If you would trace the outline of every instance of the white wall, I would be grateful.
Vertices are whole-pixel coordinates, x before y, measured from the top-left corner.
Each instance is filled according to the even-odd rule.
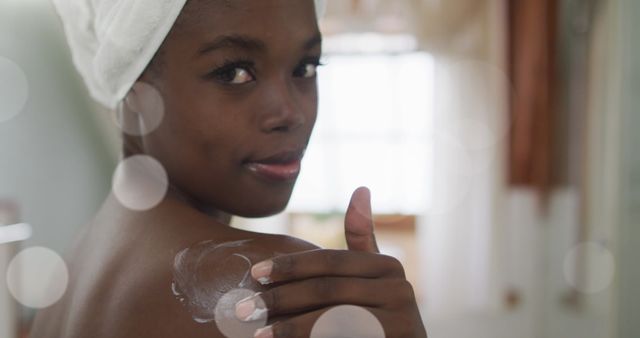
[[[25,106],[16,117],[0,123],[0,199],[14,200],[20,207],[19,221],[30,223],[33,227],[33,238],[20,244],[22,248],[35,245],[48,247],[63,255],[78,229],[92,217],[110,188],[111,173],[115,165],[115,160],[104,142],[82,85],[71,64],[61,30],[49,1],[0,0],[0,57],[17,64],[25,75],[28,83],[28,98]],[[13,88],[9,82],[0,98],[11,98]],[[13,319],[3,309],[3,303],[0,307],[0,322]],[[0,253],[0,260],[8,261],[12,254],[3,249]],[[5,280],[6,271],[0,269],[0,280]]]
[[[26,245],[36,244],[45,245],[62,252],[76,229],[91,217],[109,189],[112,169],[115,165],[101,136],[80,80],[70,62],[61,30],[49,1],[3,1],[0,6],[0,56],[10,59],[21,67],[28,80],[29,96],[25,107],[17,116],[5,122],[0,122],[0,198],[16,199],[21,209],[21,220],[34,225],[34,236]]]
[[[622,105],[622,124],[624,128],[619,136],[623,145],[622,158],[622,196],[620,208],[622,212],[621,225],[619,235],[619,247],[618,304],[617,308],[618,318],[618,338],[631,338],[640,337],[640,322],[637,317],[640,312],[640,264],[638,264],[638,251],[640,247],[640,152],[638,148],[640,144],[640,114],[639,110],[640,100],[640,44],[638,40],[640,16],[640,2],[633,0],[621,0],[618,15],[622,18],[618,22],[618,28],[622,33],[619,42],[621,49],[621,67],[622,81],[621,85]]]

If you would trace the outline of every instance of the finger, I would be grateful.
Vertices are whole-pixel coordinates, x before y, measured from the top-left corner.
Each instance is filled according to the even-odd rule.
[[[334,305],[347,304],[376,308],[383,306],[388,309],[397,309],[408,303],[413,302],[414,296],[413,289],[408,281],[396,278],[374,279],[334,277],[320,277],[284,284],[241,300],[236,305],[236,315],[240,320],[249,321],[271,318],[297,313],[312,311]],[[393,290],[393,292],[380,292],[380,290]]]
[[[375,253],[379,252],[374,233],[374,227],[371,209],[370,192],[368,188],[364,187],[360,187],[354,191],[345,216],[345,236],[349,250],[358,251],[363,251]]]
[[[253,266],[251,270],[252,277],[262,284],[278,283],[315,277],[355,277],[364,278],[395,277],[404,278],[404,271],[400,262],[394,257],[366,252],[356,251],[318,249],[279,256],[259,263]]]

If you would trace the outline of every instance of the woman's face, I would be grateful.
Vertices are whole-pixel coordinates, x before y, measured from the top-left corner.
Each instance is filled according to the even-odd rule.
[[[206,207],[245,217],[262,217],[282,211],[288,202],[299,170],[299,161],[307,145],[316,119],[317,101],[316,67],[321,53],[320,35],[313,0],[189,0],[174,28],[165,41],[152,67],[143,75],[142,80],[156,87],[164,98],[165,116],[161,126],[142,140],[144,151],[157,159],[165,166],[172,184],[194,201]]]

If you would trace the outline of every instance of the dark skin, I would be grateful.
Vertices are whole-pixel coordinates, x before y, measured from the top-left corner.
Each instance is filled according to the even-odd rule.
[[[321,313],[338,304],[353,304],[368,309],[381,322],[387,337],[427,337],[412,290],[399,261],[378,253],[373,230],[368,189],[357,189],[345,216],[345,233],[349,250],[323,250],[311,244],[291,237],[242,231],[228,226],[231,216],[260,217],[280,213],[288,203],[295,181],[272,181],[257,176],[245,167],[245,161],[267,157],[286,150],[306,148],[315,122],[318,101],[315,68],[321,53],[320,36],[312,0],[190,0],[153,62],[139,80],[158,88],[164,100],[166,116],[158,129],[143,137],[125,137],[125,155],[146,154],[158,159],[167,171],[171,186],[165,199],[153,209],[143,212],[128,210],[110,195],[92,223],[83,231],[69,257],[70,283],[66,294],[57,304],[37,314],[31,338],[58,337],[223,337],[214,323],[198,324],[171,292],[173,258],[181,250],[204,240],[212,240],[217,243],[252,239],[248,249],[257,260],[274,262],[269,277],[274,283],[265,285],[256,282],[261,274],[254,268],[250,289],[261,292],[269,310],[272,337],[306,337]],[[222,284],[237,280],[247,271],[245,266],[230,266],[219,278]],[[234,38],[212,48],[211,42],[224,36]],[[125,109],[124,114],[136,114]]]

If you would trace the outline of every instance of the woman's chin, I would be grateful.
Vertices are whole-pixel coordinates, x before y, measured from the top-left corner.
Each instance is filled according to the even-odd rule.
[[[285,202],[284,204],[280,205],[257,206],[253,208],[247,210],[243,210],[240,212],[234,214],[244,218],[260,218],[269,217],[280,213],[284,211],[287,205]]]
[[[245,218],[260,218],[272,216],[283,212],[286,208],[289,202],[291,194],[277,194],[271,195],[267,198],[257,199],[238,207],[233,214]]]
[[[286,186],[282,185],[274,189],[274,187],[270,187],[267,189],[257,189],[246,195],[251,197],[245,199],[244,203],[238,206],[237,213],[233,213],[236,215],[247,218],[260,218],[272,216],[283,212],[286,208],[292,195],[293,189],[293,184]]]

